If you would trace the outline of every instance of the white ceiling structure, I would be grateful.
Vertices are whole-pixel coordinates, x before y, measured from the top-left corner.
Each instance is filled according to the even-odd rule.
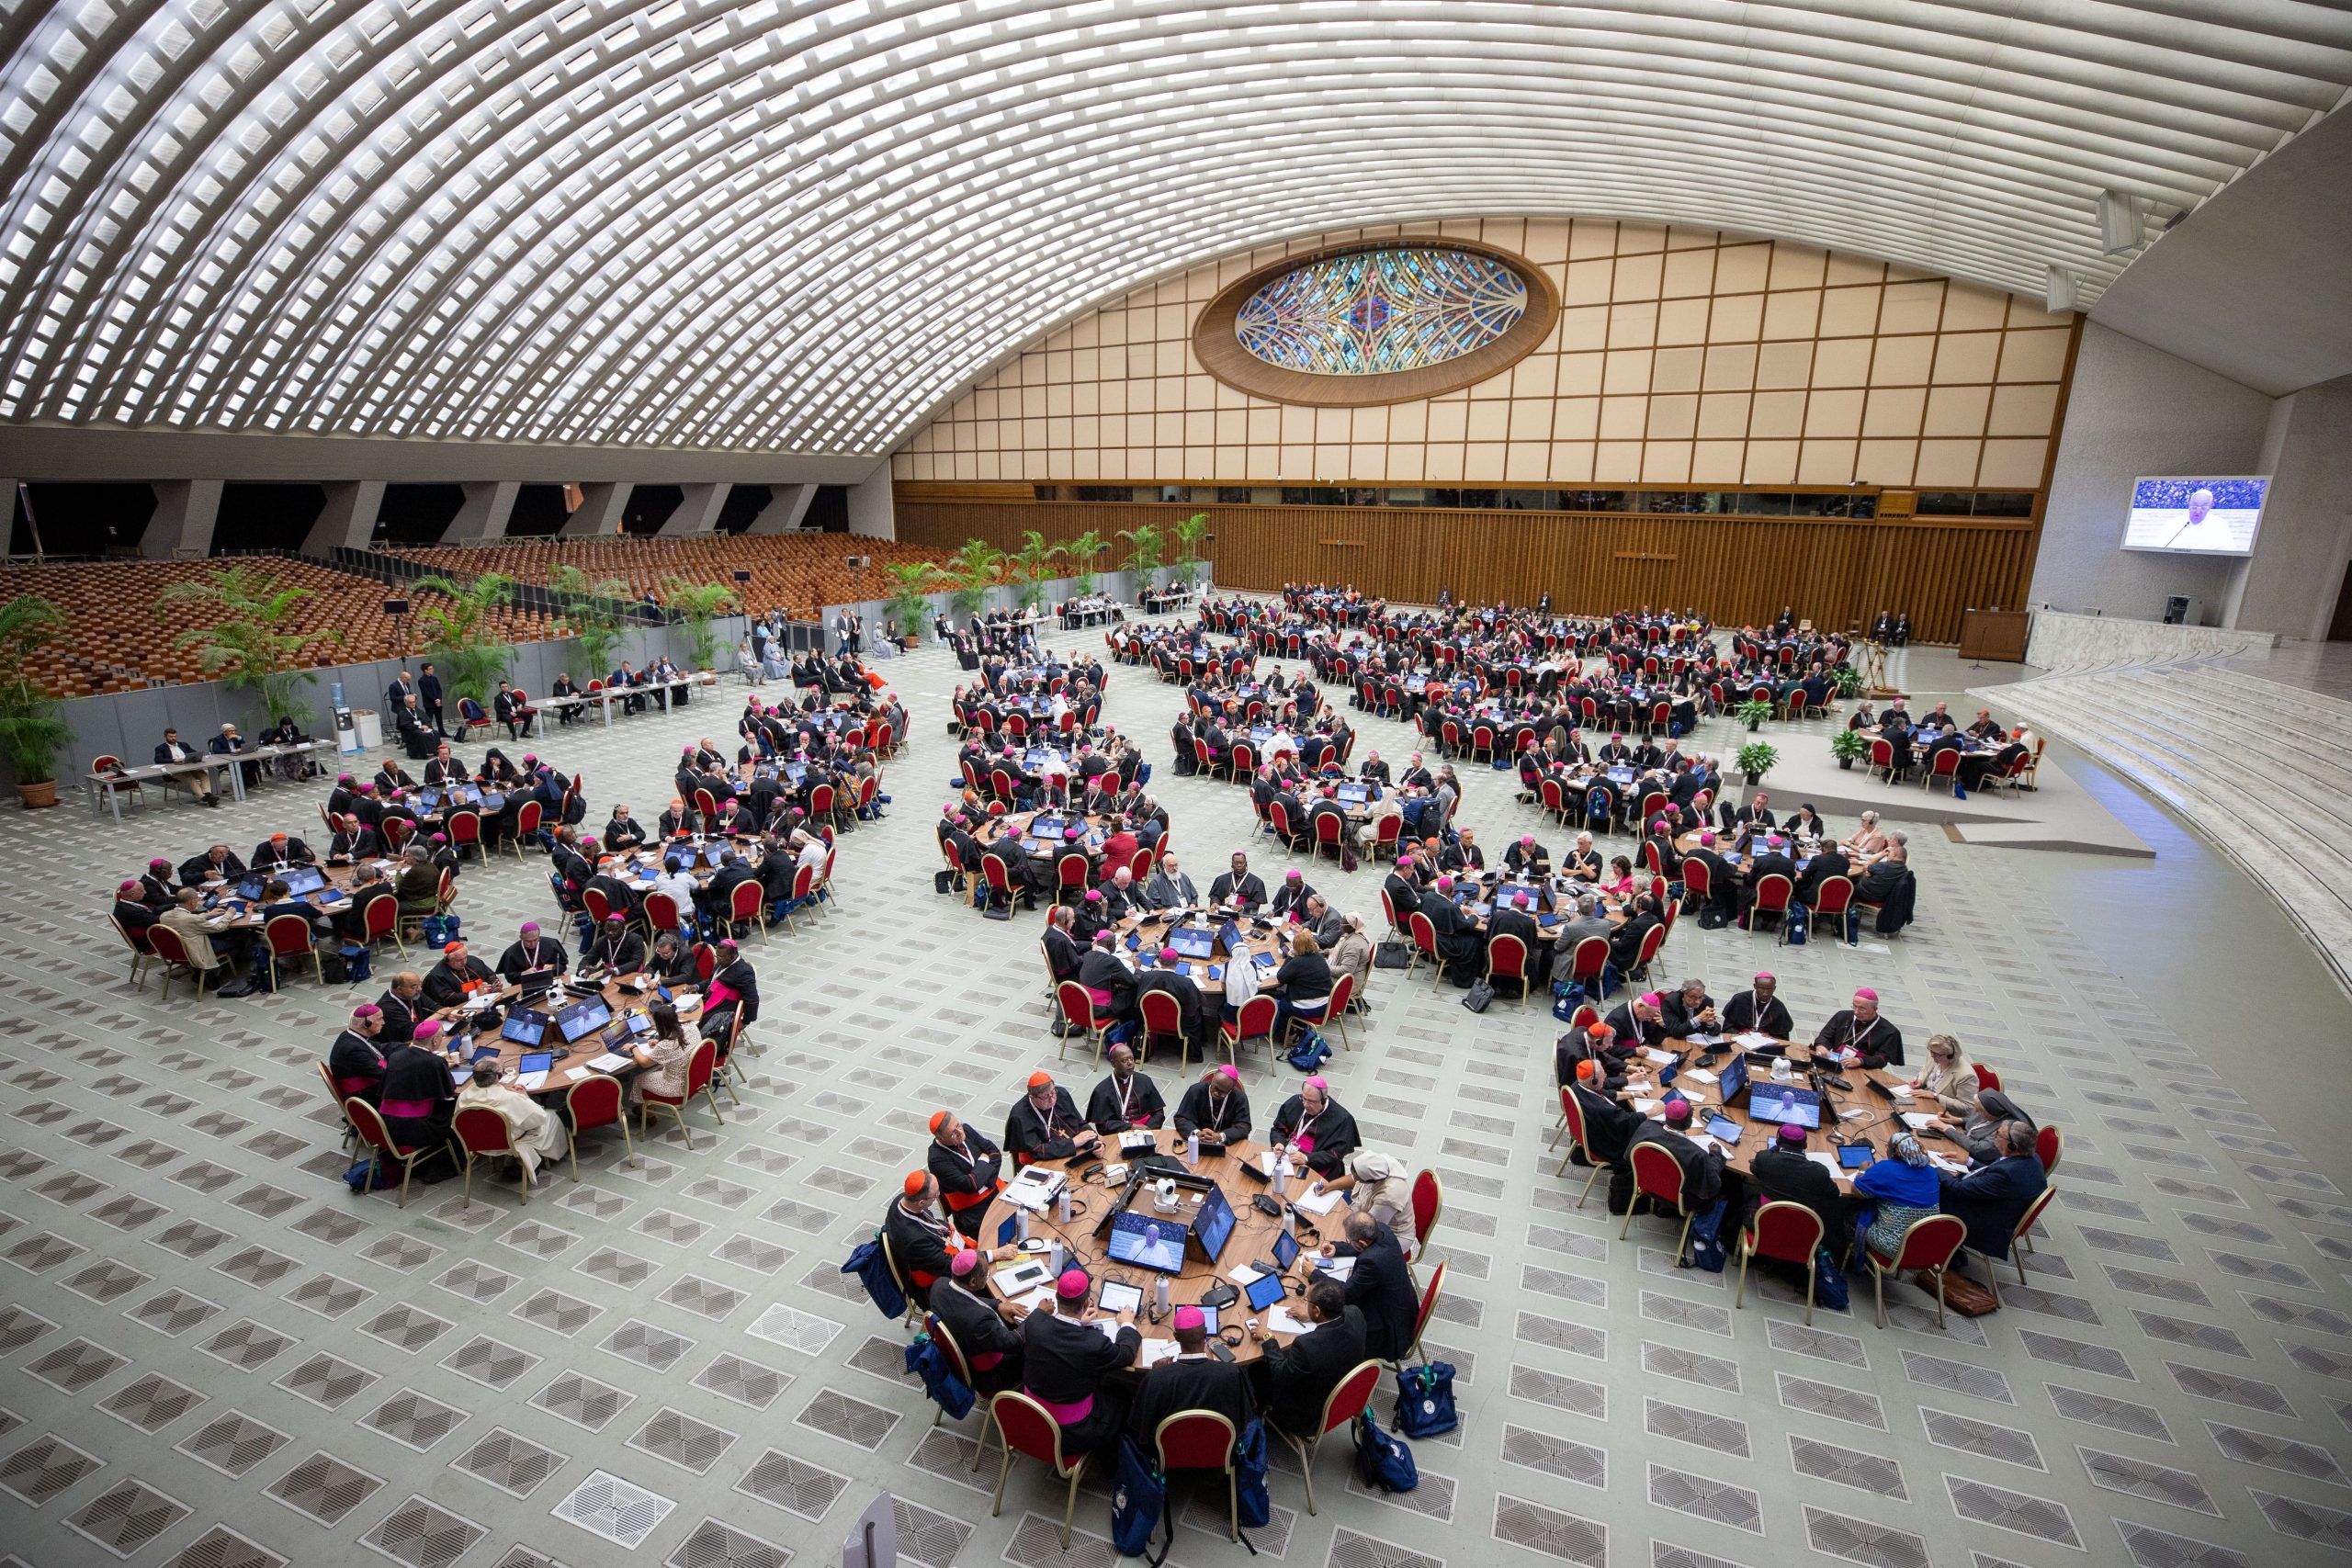
[[[2093,206],[2103,188],[2132,195],[2151,235],[2338,105],[2352,79],[2352,14],[2338,5],[2266,0],[1726,3],[1723,0],[1317,0],[1222,4],[750,0],[15,0],[0,28],[0,423],[39,426],[410,438],[710,453],[887,454],[945,398],[1048,328],[1137,283],[1255,243],[1345,226],[1460,215],[1586,213],[1786,236],[2039,296],[2052,263],[2079,275],[2086,306],[2129,258],[2102,256]]]

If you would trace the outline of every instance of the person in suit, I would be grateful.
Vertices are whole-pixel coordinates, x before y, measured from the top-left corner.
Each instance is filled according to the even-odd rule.
[[[1182,872],[1173,851],[1157,856],[1153,872],[1144,886],[1141,897],[1147,908],[1156,910],[1182,908],[1197,908],[1202,902],[1193,879]]]
[[[1209,891],[1210,901],[1215,904],[1234,903],[1244,910],[1254,911],[1266,902],[1267,894],[1263,880],[1249,871],[1247,854],[1236,851],[1231,857],[1229,871],[1214,879]]]
[[[388,686],[385,700],[387,711],[398,713],[418,691],[410,672],[403,667],[395,675]]]
[[[1236,1068],[1231,1064],[1220,1064],[1205,1072],[1200,1079],[1186,1089],[1172,1120],[1173,1129],[1183,1137],[1198,1136],[1204,1144],[1221,1144],[1247,1140],[1250,1135],[1251,1110]]]
[[[1168,1108],[1153,1079],[1138,1071],[1133,1051],[1125,1043],[1113,1044],[1106,1054],[1110,1073],[1093,1088],[1087,1109],[1086,1121],[1098,1132],[1108,1135],[1135,1128],[1155,1128],[1159,1126]]]
[[[1992,1138],[1993,1161],[1962,1176],[1939,1172],[1939,1210],[1962,1219],[1967,1230],[1966,1247],[1989,1260],[2007,1259],[2017,1223],[2047,1185],[2047,1175],[2034,1150],[2034,1132],[2028,1122],[2006,1120],[1994,1128]]]
[[[1485,871],[1486,862],[1483,851],[1476,842],[1475,829],[1465,827],[1457,833],[1455,842],[1442,846],[1439,857],[1440,871],[1451,874],[1476,873]]]
[[[1611,956],[1602,979],[1601,997],[1612,994],[1620,983],[1633,977],[1639,962],[1642,949],[1650,932],[1663,924],[1655,896],[1644,892],[1635,898],[1626,918],[1610,934]]]
[[[174,784],[187,789],[191,795],[208,807],[218,807],[210,769],[170,774],[166,780],[167,787]],[[153,762],[159,764],[191,762],[198,760],[198,753],[181,744],[176,728],[167,728],[161,741],[153,750]]]
[[[402,971],[394,975],[376,1004],[382,1011],[383,1023],[379,1042],[386,1045],[413,1038],[417,1025],[430,1010],[422,1001],[423,977],[414,971]]]
[[[1023,1099],[1016,1100],[1008,1112],[1002,1145],[1019,1166],[1100,1150],[1102,1135],[1085,1122],[1069,1091],[1058,1087],[1050,1074],[1040,1070],[1030,1075]]]
[[[1960,1113],[1937,1112],[1927,1125],[1963,1146],[1972,1164],[1987,1167],[2000,1158],[1996,1135],[2000,1126],[2012,1122],[2023,1127],[2030,1138],[2037,1131],[2034,1122],[2007,1093],[1988,1089],[1975,1089]]]
[[[989,1204],[1002,1188],[1003,1149],[949,1111],[934,1111],[928,1122],[932,1140],[926,1150],[926,1162],[955,1227],[966,1237],[978,1238]]]
[[[984,1289],[983,1264],[997,1253],[967,1246],[953,1254],[947,1278],[934,1281],[931,1289],[929,1309],[947,1330],[972,1375],[974,1392],[984,1396],[1020,1385],[1023,1366],[1023,1344],[1017,1328],[1028,1310],[1012,1303],[984,1298],[974,1288]]]
[[[1793,1036],[1793,1022],[1786,1005],[1776,997],[1777,984],[1775,976],[1766,971],[1753,976],[1750,987],[1734,995],[1724,1006],[1721,1012],[1721,1031],[1728,1035],[1757,1031],[1784,1041]]]
[[[608,915],[591,943],[581,954],[579,967],[583,970],[598,970],[616,975],[631,975],[644,969],[648,953],[643,937],[629,929],[626,916],[616,912]]]
[[[1072,1268],[1057,1280],[1053,1310],[1031,1313],[1023,1322],[1024,1390],[1045,1405],[1060,1426],[1065,1454],[1089,1454],[1100,1461],[1111,1456],[1125,1427],[1128,1388],[1105,1375],[1132,1365],[1142,1343],[1130,1312],[1118,1314],[1114,1335],[1107,1337],[1096,1329],[1089,1303],[1092,1283],[1082,1269]]]
[[[1405,1254],[1393,1234],[1368,1213],[1351,1210],[1343,1224],[1343,1240],[1326,1246],[1324,1256],[1356,1259],[1345,1285],[1345,1302],[1362,1312],[1365,1323],[1364,1346],[1367,1356],[1383,1359],[1399,1359],[1411,1349],[1419,1304]]]
[[[428,724],[435,736],[446,736],[444,687],[431,660],[422,664],[416,682],[416,694],[419,705]]]
[[[1851,878],[1853,874],[1849,858],[1833,842],[1825,842],[1809,862],[1795,886],[1794,896],[1797,902],[1810,906],[1815,902],[1821,885],[1831,878],[1843,877]]]
[[[1791,1122],[1781,1126],[1771,1146],[1754,1157],[1749,1175],[1756,1195],[1742,1223],[1752,1223],[1755,1210],[1772,1201],[1800,1203],[1818,1215],[1824,1226],[1824,1243],[1833,1258],[1845,1258],[1851,1246],[1852,1216],[1850,1202],[1841,1195],[1830,1172],[1806,1156],[1807,1129]]]
[[[1261,1326],[1258,1335],[1261,1404],[1270,1423],[1283,1431],[1308,1439],[1317,1433],[1325,1404],[1345,1375],[1366,1358],[1367,1321],[1362,1308],[1350,1304],[1344,1286],[1325,1275],[1316,1275],[1305,1290],[1305,1317],[1313,1326],[1286,1347],[1279,1345],[1271,1332]]]
[[[493,698],[493,715],[496,721],[507,728],[511,739],[518,739],[530,733],[537,710],[521,701],[513,691],[508,681],[501,680]]]
[[[1769,807],[1769,794],[1759,790],[1749,802],[1736,808],[1725,800],[1721,814],[1724,826],[1736,835],[1742,836],[1770,829],[1777,826],[1776,818]]]
[[[1662,1023],[1668,1037],[1687,1037],[1693,1034],[1713,1032],[1719,1027],[1720,1020],[1716,1005],[1707,992],[1703,979],[1693,977],[1685,979],[1678,990],[1663,995],[1661,1009]]]
[[[1207,1350],[1207,1319],[1199,1306],[1188,1303],[1176,1308],[1170,1324],[1179,1352],[1172,1359],[1163,1360],[1144,1373],[1130,1410],[1129,1430],[1148,1450],[1160,1423],[1170,1416],[1188,1411],[1207,1411],[1223,1416],[1231,1422],[1237,1437],[1255,1413],[1255,1399],[1249,1374],[1238,1361],[1212,1359]]]

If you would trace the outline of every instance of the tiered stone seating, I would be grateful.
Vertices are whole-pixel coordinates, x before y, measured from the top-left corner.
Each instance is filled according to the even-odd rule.
[[[944,552],[888,540],[844,535],[792,534],[776,536],[707,536],[690,537],[537,537],[497,540],[478,545],[408,547],[388,552],[442,570],[503,573],[527,583],[545,584],[556,565],[572,565],[594,579],[624,581],[634,597],[661,599],[667,578],[736,587],[732,574],[741,569],[752,574],[741,596],[760,613],[781,607],[794,619],[813,619],[824,605],[853,603],[861,584],[843,562],[852,555],[867,555],[876,563],[864,573],[862,587],[866,599],[886,596],[880,567],[891,562],[946,559]]]
[[[206,680],[195,649],[173,646],[181,632],[207,624],[200,604],[158,604],[171,583],[206,579],[228,561],[124,561],[13,564],[0,568],[0,601],[24,593],[36,593],[59,604],[70,619],[67,640],[35,658],[29,671],[60,697],[141,689],[153,682],[184,682]],[[399,593],[373,579],[294,559],[268,558],[244,563],[286,583],[312,591],[295,609],[289,630],[340,629],[345,642],[314,650],[317,663],[343,663],[415,655],[423,649],[422,627],[413,615],[397,625],[381,612],[384,600]],[[561,635],[561,622],[537,611],[506,610],[496,615],[495,625],[512,641],[539,640]]]
[[[2341,783],[2352,771],[2352,705],[2235,671],[2188,663],[2066,675],[1979,690],[1975,695],[2011,710],[2039,732],[2066,739],[2174,807],[2278,900],[2348,986],[2352,984],[2352,798]]]

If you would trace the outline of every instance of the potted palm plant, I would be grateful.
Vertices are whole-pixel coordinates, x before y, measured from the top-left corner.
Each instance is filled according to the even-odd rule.
[[[1027,530],[1023,534],[1023,545],[1012,557],[1017,575],[1017,600],[1022,610],[1034,610],[1044,597],[1043,584],[1049,580],[1051,562],[1066,554],[1066,547],[1059,544],[1048,544],[1038,530]]]
[[[1768,772],[1777,763],[1778,750],[1769,743],[1756,741],[1743,745],[1736,755],[1736,766],[1742,774],[1747,786],[1753,788],[1758,785]]]
[[[695,583],[673,576],[663,582],[663,601],[665,607],[680,615],[685,628],[692,668],[696,671],[713,670],[717,654],[716,619],[736,609],[736,594],[730,586],[716,583]]]
[[[444,672],[445,688],[452,706],[459,697],[470,697],[487,711],[492,706],[494,685],[506,672],[513,649],[496,626],[496,613],[513,599],[514,579],[490,571],[463,583],[437,574],[418,579],[412,587],[417,597],[416,618],[425,636],[425,653]]]
[[[1847,727],[1833,733],[1829,748],[1842,770],[1849,771],[1856,761],[1867,756],[1869,749],[1867,739],[1857,730]]]
[[[24,809],[42,809],[57,804],[56,758],[73,740],[73,731],[62,717],[62,704],[25,671],[28,656],[61,638],[67,626],[66,615],[57,604],[36,594],[22,594],[0,606],[0,751],[15,774],[19,800]]]
[[[888,587],[886,603],[902,647],[911,652],[918,645],[930,607],[925,594],[941,572],[930,562],[890,562],[882,567]]]
[[[325,649],[341,648],[346,640],[341,629],[330,627],[305,632],[292,628],[300,604],[313,594],[310,589],[285,583],[269,571],[240,563],[219,569],[208,578],[180,581],[165,588],[157,598],[158,606],[189,602],[202,605],[211,625],[178,633],[173,646],[195,649],[200,668],[229,689],[258,693],[265,707],[264,723],[295,713],[300,689],[317,682],[311,670]]]

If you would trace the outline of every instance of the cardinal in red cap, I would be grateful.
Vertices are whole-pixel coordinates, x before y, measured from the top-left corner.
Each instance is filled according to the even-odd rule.
[[[932,1140],[926,1150],[927,1169],[937,1183],[954,1227],[967,1238],[978,1239],[989,1205],[1003,1186],[1001,1172],[1004,1156],[1002,1148],[948,1110],[934,1111],[929,1121]]]
[[[900,1194],[888,1205],[881,1231],[895,1270],[917,1303],[929,1306],[932,1284],[947,1272],[954,1253],[963,1247],[963,1240],[937,1212],[938,1186],[926,1170],[914,1170],[904,1175]]]
[[[1081,1152],[1092,1153],[1100,1146],[1101,1137],[1083,1119],[1069,1091],[1059,1087],[1049,1073],[1040,1070],[1029,1075],[1025,1095],[1009,1109],[1002,1147],[1023,1167],[1038,1160],[1064,1159]]]

